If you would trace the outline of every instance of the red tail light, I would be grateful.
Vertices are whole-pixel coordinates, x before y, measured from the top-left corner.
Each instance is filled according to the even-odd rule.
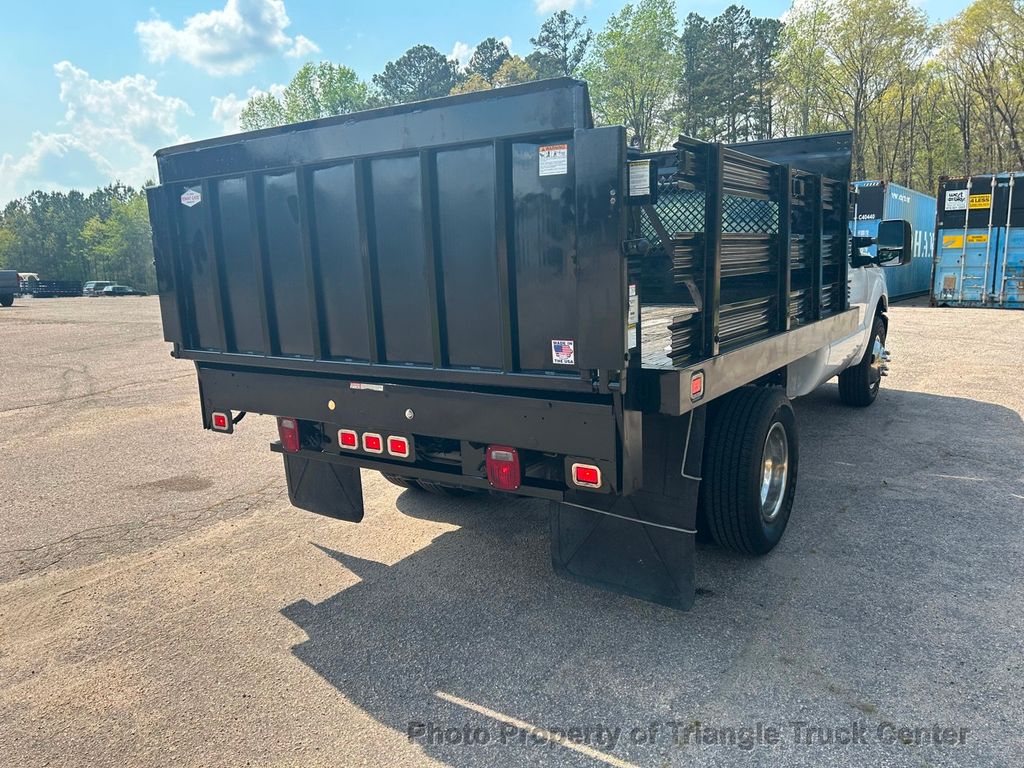
[[[493,487],[502,490],[517,490],[521,483],[521,476],[518,452],[515,448],[503,446],[493,445],[487,448],[485,461],[488,480]]]
[[[364,433],[362,437],[363,449],[367,452],[380,454],[383,453],[383,439],[380,434],[372,433]]]
[[[597,488],[601,487],[601,471],[597,466],[586,464],[574,463],[572,466],[572,477],[574,484],[584,487]]]
[[[345,429],[340,429],[338,433],[338,443],[341,448],[349,450],[354,450],[358,448],[359,441],[357,432],[355,430]]]
[[[213,429],[220,431],[226,431],[230,428],[231,420],[229,414],[221,412],[214,412],[211,417],[211,422]]]
[[[409,442],[406,438],[398,436],[389,436],[387,442],[388,453],[395,457],[408,458],[410,454]]]
[[[296,419],[290,418],[279,417],[278,422],[279,436],[284,450],[293,453],[299,451],[300,445],[299,424]]]

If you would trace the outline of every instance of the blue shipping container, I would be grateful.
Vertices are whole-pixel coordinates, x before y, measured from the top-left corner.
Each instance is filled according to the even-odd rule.
[[[913,257],[909,265],[884,269],[890,297],[894,299],[926,294],[930,291],[935,232],[936,198],[891,182],[877,181],[861,181],[854,184],[857,193],[853,198],[855,229],[855,235],[875,237],[881,220],[903,219],[910,222],[913,235]],[[874,246],[866,250],[873,254]]]
[[[940,305],[1024,308],[1024,174],[1019,173],[975,175],[969,178],[944,179],[940,182],[936,229],[935,277],[932,292],[932,303]]]

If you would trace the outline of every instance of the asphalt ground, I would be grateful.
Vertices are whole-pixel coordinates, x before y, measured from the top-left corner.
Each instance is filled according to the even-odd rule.
[[[834,383],[795,403],[802,440],[799,490],[787,535],[770,556],[751,560],[706,547],[698,552],[696,605],[686,614],[563,581],[550,572],[546,505],[530,500],[445,499],[396,488],[373,473],[363,473],[367,515],[359,526],[320,518],[289,507],[279,458],[266,448],[276,432],[271,418],[250,416],[231,437],[201,430],[193,367],[169,357],[154,298],[25,300],[0,311],[0,766],[277,765],[623,766],[772,765],[1008,766],[1024,764],[1024,347],[1024,312],[898,306],[891,309],[892,370],[875,405],[863,411],[842,407]]]

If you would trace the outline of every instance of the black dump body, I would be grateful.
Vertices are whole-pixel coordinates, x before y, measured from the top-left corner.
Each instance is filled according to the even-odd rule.
[[[483,457],[488,445],[512,446],[521,454],[522,483],[515,492],[609,511],[646,493],[677,500],[659,512],[620,511],[608,520],[653,513],[690,548],[703,430],[703,404],[740,385],[782,372],[788,363],[852,329],[854,313],[846,311],[846,193],[849,176],[849,134],[749,145],[745,151],[682,139],[671,152],[641,155],[628,151],[623,127],[593,127],[585,82],[559,79],[395,107],[174,147],[157,153],[160,186],[148,190],[163,326],[177,356],[197,363],[205,427],[214,428],[213,415],[251,411],[298,419],[302,447],[284,454],[291,496],[297,506],[355,521],[363,515],[357,468],[370,468],[433,483],[489,488]],[[340,446],[340,429],[408,439],[412,455],[399,457]],[[563,515],[553,525],[556,567],[580,578],[590,578],[572,563],[581,527]],[[576,461],[601,467],[601,487],[582,491],[566,482]],[[684,588],[672,583],[658,588],[668,603]],[[638,594],[608,575],[592,578]],[[653,468],[677,465],[669,477]],[[692,395],[695,377],[705,384]]]

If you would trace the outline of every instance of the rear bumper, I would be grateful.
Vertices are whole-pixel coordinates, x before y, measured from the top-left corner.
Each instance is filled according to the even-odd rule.
[[[340,466],[368,469],[443,484],[456,484],[463,487],[494,491],[486,477],[481,477],[434,470],[414,465],[400,464],[385,460],[375,460],[361,457],[331,454],[322,451],[302,450],[295,453],[288,453],[282,447],[279,440],[270,444],[271,451],[295,458],[323,462]],[[565,499],[565,494],[562,490],[528,485],[524,485],[510,494],[560,501]]]
[[[244,411],[298,419],[324,435],[322,443],[306,442],[295,456],[340,466],[359,467],[437,482],[485,489],[490,488],[482,462],[485,445],[506,445],[560,468],[566,461],[585,460],[600,466],[607,485],[603,492],[620,493],[639,482],[622,474],[623,441],[631,436],[621,428],[612,396],[594,396],[584,400],[577,398],[459,390],[293,374],[282,374],[199,365],[199,378],[204,424],[209,428],[212,413]],[[440,461],[420,453],[409,460],[342,450],[334,438],[339,429],[408,436],[415,447],[439,440],[451,441],[452,455]],[[564,476],[524,473],[522,484],[515,494],[557,500],[565,498]],[[284,453],[278,442],[271,449]]]

